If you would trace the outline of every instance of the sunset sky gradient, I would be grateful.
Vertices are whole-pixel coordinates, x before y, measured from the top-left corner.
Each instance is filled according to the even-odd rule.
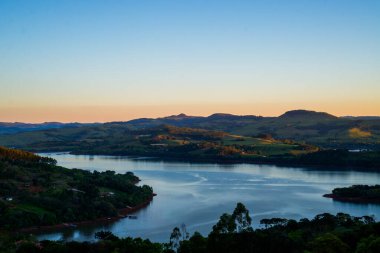
[[[76,0],[54,1],[0,0],[0,121],[41,122],[45,121],[82,122],[118,121],[144,117],[157,117],[181,113],[197,115],[207,115],[217,112],[240,114],[271,115],[275,116],[292,109],[306,109],[324,111],[337,115],[380,115],[380,0],[316,0],[312,1],[298,0],[257,1],[249,0],[202,0],[180,1],[168,0],[84,1]]]

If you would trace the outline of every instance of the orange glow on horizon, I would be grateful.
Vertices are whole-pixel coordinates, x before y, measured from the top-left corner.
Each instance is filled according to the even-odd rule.
[[[183,113],[193,116],[207,116],[216,113],[229,113],[239,115],[278,116],[289,110],[303,109],[326,112],[338,116],[380,116],[380,102],[376,106],[372,103],[365,104],[361,103],[342,103],[334,106],[329,103],[319,104],[307,104],[300,106],[293,104],[281,105],[279,104],[270,103],[266,104],[249,104],[219,105],[215,104],[203,105],[152,105],[130,106],[67,106],[21,107],[0,107],[0,122],[27,122],[31,123],[50,122],[56,121],[59,122],[97,122],[126,121],[138,118],[152,118],[163,117]]]

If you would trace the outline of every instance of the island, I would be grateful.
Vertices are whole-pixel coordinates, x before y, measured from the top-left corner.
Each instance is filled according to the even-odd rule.
[[[354,186],[333,189],[332,193],[328,194],[325,194],[324,197],[332,198],[333,199],[339,201],[347,202],[366,203],[375,203],[380,204],[380,185],[352,185]]]
[[[69,169],[57,165],[54,159],[40,156],[29,152],[0,147],[0,227],[4,229],[39,229],[53,227],[72,226],[93,221],[114,219],[122,217],[145,206],[151,201],[154,194],[152,188],[146,185],[138,186],[140,179],[131,172],[123,174],[118,174],[110,170],[102,172],[77,169]]]

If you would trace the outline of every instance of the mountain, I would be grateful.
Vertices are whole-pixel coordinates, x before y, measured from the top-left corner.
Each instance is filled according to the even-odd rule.
[[[7,134],[23,132],[34,131],[50,129],[54,129],[70,127],[75,127],[87,125],[93,125],[93,124],[71,123],[49,122],[42,123],[38,124],[39,123],[32,124],[34,123],[30,123],[12,122],[14,123],[6,122],[0,122],[0,134]]]
[[[339,118],[335,116],[327,113],[325,112],[320,112],[305,110],[291,110],[293,111],[288,111],[278,117],[281,119],[292,119],[303,120],[307,119],[316,120],[330,120],[337,119]]]
[[[139,119],[121,123],[133,129],[144,129],[163,124],[168,124],[173,126],[199,128],[211,130],[217,130],[245,136],[251,136],[270,135],[277,139],[288,139],[300,142],[304,142],[320,146],[326,148],[365,149],[371,149],[380,150],[380,120],[372,117],[368,119],[364,117],[355,118],[338,117],[324,112],[320,112],[305,110],[292,110],[285,113],[278,117],[265,117],[250,115],[236,115],[220,113],[213,114],[207,117],[200,117],[188,116],[183,114],[154,119]]]
[[[45,140],[47,133],[49,136],[48,141],[55,141],[55,133],[70,133],[74,134],[78,132],[88,135],[92,138],[103,139],[105,128],[107,133],[114,131],[116,137],[119,133],[119,129],[130,130],[139,130],[150,129],[164,125],[169,125],[178,127],[195,128],[216,131],[222,131],[232,134],[251,137],[262,136],[271,136],[276,139],[287,139],[319,146],[324,148],[363,149],[380,150],[380,118],[350,117],[339,117],[323,112],[319,112],[304,110],[294,110],[286,112],[278,117],[265,117],[250,115],[236,115],[221,113],[216,113],[206,117],[198,116],[189,116],[185,114],[174,115],[166,117],[156,118],[143,118],[122,122],[112,122],[101,124],[91,125],[81,124],[72,126],[68,125],[57,127],[48,132],[39,131],[40,129],[29,134],[23,134],[20,129],[17,134],[0,135],[0,144],[11,146],[21,147],[25,139],[29,140],[31,143],[40,141],[43,135]],[[32,131],[30,127],[27,131]],[[71,130],[75,128],[79,128],[76,130]]]
[[[117,123],[125,124],[133,128],[147,128],[163,124],[178,126],[202,128],[211,130],[215,129],[234,133],[238,133],[242,131],[247,127],[263,125],[270,127],[280,124],[281,127],[285,126],[289,123],[293,123],[297,120],[299,126],[304,125],[307,121],[308,125],[313,124],[326,123],[327,121],[334,122],[340,122],[339,118],[328,113],[303,110],[292,110],[294,111],[289,111],[278,117],[266,117],[251,115],[237,115],[222,113],[216,113],[206,117],[196,116],[188,116],[184,114],[174,115],[155,119],[149,118],[138,119],[125,122],[119,122]],[[245,132],[245,134],[252,135],[262,134],[262,131],[253,129],[252,133]]]
[[[237,115],[221,113],[216,113],[211,115],[207,117],[199,116],[189,116],[182,113],[182,114],[159,118],[145,118],[133,120],[125,122],[117,122],[123,124],[124,124],[136,129],[147,128],[164,124],[182,127],[186,127],[201,128],[212,130],[230,131],[232,127],[237,126],[241,126],[247,124],[253,123],[263,118],[264,117],[249,115]],[[111,122],[110,124],[115,123]]]

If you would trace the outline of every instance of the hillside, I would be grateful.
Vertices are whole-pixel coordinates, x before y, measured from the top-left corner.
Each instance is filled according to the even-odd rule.
[[[227,114],[214,114],[207,117],[194,117],[183,115],[184,114],[162,118],[152,119],[134,120],[122,123],[131,128],[146,128],[162,124],[169,124],[174,126],[193,127],[214,130],[220,130],[234,134],[247,136],[270,135],[277,139],[288,139],[300,142],[304,142],[326,148],[365,149],[380,150],[380,118],[374,117],[337,117],[327,113],[303,110],[289,111],[278,117],[264,117],[248,115],[244,116],[240,116]]]
[[[3,136],[1,144],[37,152],[56,151],[70,151],[76,154],[130,155],[143,156],[152,156],[170,158],[182,158],[198,160],[232,159],[294,155],[316,151],[318,148],[308,145],[287,141],[276,140],[267,135],[260,138],[235,135],[220,131],[214,131],[192,128],[177,127],[166,125],[162,125],[146,129],[131,129],[127,126],[123,124],[105,124],[99,126],[52,130],[38,131],[13,135]]]
[[[242,116],[219,113],[214,114],[207,117],[189,116],[184,114],[174,115],[166,117],[153,119],[145,118],[137,119],[125,122],[113,122],[101,124],[68,126],[45,132],[40,129],[29,133],[21,132],[13,134],[0,135],[0,145],[5,145],[11,147],[25,147],[25,144],[38,143],[42,141],[47,142],[63,141],[76,136],[81,139],[90,139],[94,141],[97,139],[110,138],[123,135],[124,131],[131,131],[146,130],[165,125],[170,125],[179,127],[196,128],[204,129],[212,131],[221,131],[236,135],[253,137],[269,135],[276,139],[287,139],[297,142],[306,143],[324,148],[358,150],[363,149],[376,150],[380,150],[380,118],[374,117],[337,117],[327,113],[302,110],[289,111],[278,117],[263,117],[250,115]],[[66,144],[61,142],[63,145],[62,150],[67,149]],[[2,128],[0,125],[0,133]]]
[[[338,117],[332,115],[324,112],[319,112],[304,110],[292,110],[294,111],[290,111],[286,112],[280,116],[278,117],[282,119],[293,120],[303,120],[308,119],[316,121],[317,120],[318,121],[329,120],[338,119]]]
[[[64,222],[75,222],[94,219],[102,217],[112,217],[118,215],[118,209],[141,204],[148,200],[152,195],[152,189],[148,186],[135,186],[139,179],[130,172],[123,174],[116,174],[112,171],[100,172],[92,172],[76,169],[69,169],[57,166],[55,160],[38,156],[32,153],[0,147],[0,226],[7,229],[37,226],[52,225]]]

